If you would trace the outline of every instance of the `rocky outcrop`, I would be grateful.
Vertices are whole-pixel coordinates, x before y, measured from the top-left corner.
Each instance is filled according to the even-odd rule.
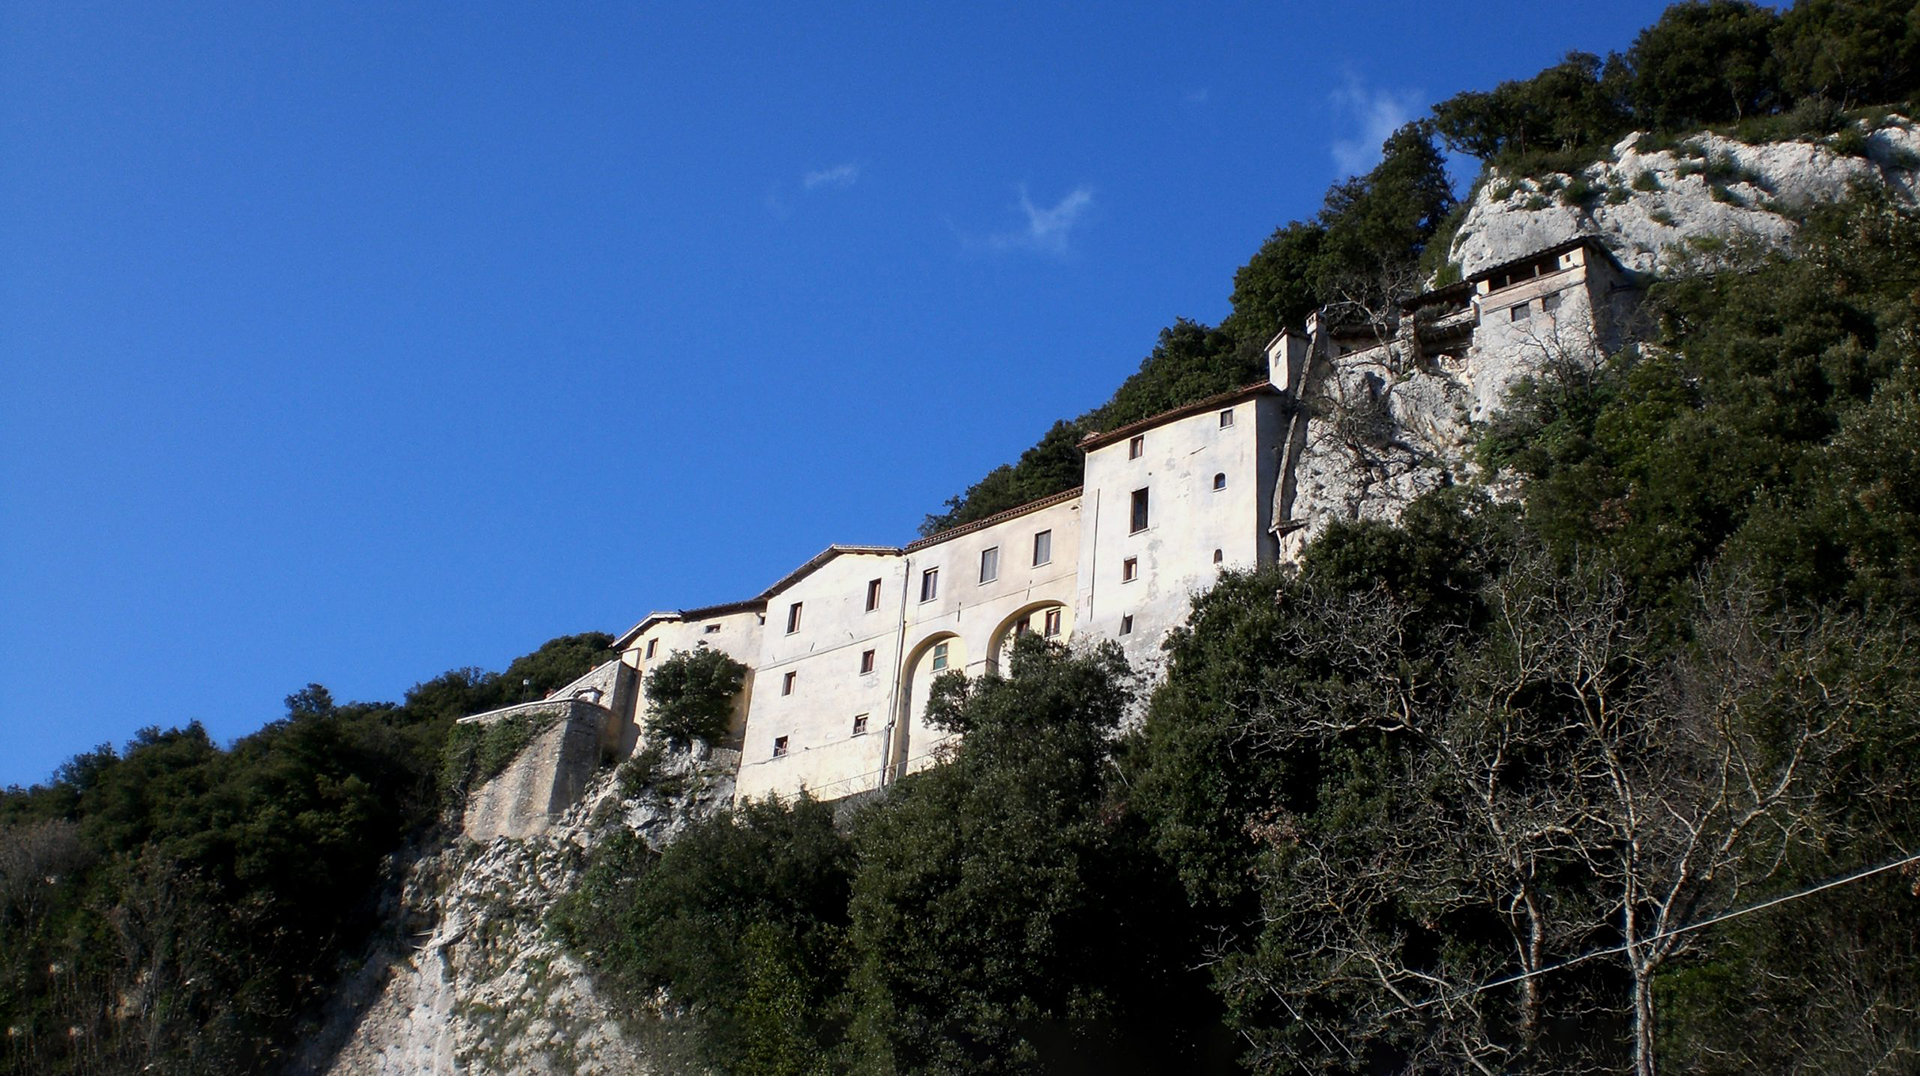
[[[413,864],[392,919],[396,927],[346,985],[325,1027],[290,1068],[293,1073],[334,1076],[450,1076],[487,1073],[634,1074],[680,1071],[681,1033],[658,1015],[616,1012],[545,923],[556,902],[577,885],[589,848],[623,826],[660,849],[696,820],[710,816],[731,801],[738,753],[701,748],[627,764],[657,767],[655,774],[677,790],[671,799],[635,785],[630,770],[605,770],[590,782],[583,797],[542,832],[526,838],[498,837],[482,842],[456,836],[453,844]]]
[[[1392,520],[1416,497],[1439,486],[1474,480],[1498,495],[1511,492],[1500,476],[1479,474],[1470,453],[1481,427],[1504,407],[1514,386],[1554,364],[1590,365],[1642,333],[1635,305],[1643,283],[1662,274],[1716,268],[1745,245],[1777,246],[1792,237],[1798,208],[1841,199],[1857,184],[1878,184],[1912,202],[1920,170],[1920,127],[1897,115],[1823,139],[1752,145],[1706,132],[1657,149],[1638,133],[1619,142],[1607,157],[1577,172],[1525,178],[1492,174],[1481,184],[1451,244],[1451,259],[1464,281],[1415,299],[1389,331],[1309,327],[1310,344],[1292,343],[1301,374],[1288,376],[1294,409],[1274,514],[1284,559],[1298,559],[1311,539],[1336,520]]]
[[[1598,235],[1626,268],[1647,274],[1716,254],[1744,238],[1775,246],[1791,235],[1794,226],[1786,209],[1840,199],[1855,182],[1882,184],[1910,200],[1916,197],[1916,169],[1920,169],[1920,129],[1910,120],[1896,116],[1818,140],[1750,144],[1706,132],[1657,150],[1641,150],[1652,141],[1638,132],[1620,141],[1606,158],[1577,172],[1518,178],[1491,172],[1481,184],[1451,245],[1450,259],[1468,278],[1508,259],[1582,235]]]

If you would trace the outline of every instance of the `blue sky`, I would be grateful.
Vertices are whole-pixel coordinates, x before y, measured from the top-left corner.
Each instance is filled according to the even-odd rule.
[[[1176,317],[1223,317],[1234,271],[1276,225],[1314,213],[1328,184],[1367,166],[1386,131],[1451,93],[1533,73],[1570,49],[1624,49],[1662,4],[1414,3],[1163,5],[159,4],[2,1],[0,20],[0,784],[42,781],[65,757],[148,726],[202,720],[225,741],[283,714],[282,697],[315,680],[343,699],[398,699],[411,684],[458,665],[495,668],[563,632],[624,629],[650,610],[745,598],[830,542],[905,542],[922,516],[1063,418],[1101,402]]]

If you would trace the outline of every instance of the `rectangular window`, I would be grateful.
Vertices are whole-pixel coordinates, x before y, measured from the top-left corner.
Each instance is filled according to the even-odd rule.
[[[721,629],[721,625],[717,624],[710,624],[704,626],[703,630],[704,634],[717,634]]]
[[[862,735],[867,732],[869,718],[869,714],[858,714],[853,719],[853,723],[852,734],[856,736]]]
[[[931,602],[938,596],[938,568],[931,568],[923,571],[920,592],[920,602]]]
[[[785,736],[775,737],[773,744],[773,757],[780,757],[785,756],[788,752],[789,737]]]
[[[1123,560],[1123,582],[1131,582],[1138,578],[1138,558],[1130,557]]]
[[[793,634],[799,629],[802,615],[802,603],[796,602],[790,606],[785,629],[787,634]]]
[[[871,612],[878,609],[881,594],[882,580],[875,579],[868,582],[867,586],[865,610]]]
[[[1221,491],[1225,489],[1227,485],[1226,475],[1223,472],[1215,474],[1213,482],[1213,489],[1216,491]]]
[[[654,657],[657,649],[658,639],[649,639],[645,651],[645,658],[650,660]]]
[[[860,672],[864,674],[874,672],[876,661],[876,650],[870,649],[862,653],[860,661]]]
[[[1144,435],[1136,435],[1131,438],[1129,442],[1129,459],[1136,459],[1141,457],[1144,452]]]
[[[1541,308],[1543,312],[1550,312],[1554,310],[1558,307],[1560,301],[1560,297],[1558,293],[1552,293],[1541,298]]]
[[[1120,634],[1125,635],[1131,634],[1133,630],[1134,618],[1132,614],[1123,615],[1121,623]]]
[[[1148,528],[1150,516],[1149,511],[1149,491],[1145,488],[1132,491],[1131,500],[1131,517],[1130,532],[1138,532]]]
[[[1510,308],[1510,320],[1514,322],[1518,322],[1530,319],[1531,308],[1530,304],[1524,302]]]
[[[793,693],[797,679],[797,672],[789,671],[784,674],[782,685],[782,695],[790,695]]]
[[[1017,623],[1014,628],[1014,634],[1015,638],[1023,637],[1031,632],[1031,627],[1030,620],[1023,619]]]
[[[946,641],[935,644],[933,651],[932,669],[936,671],[947,669],[949,659],[949,645]]]
[[[1057,608],[1045,610],[1043,633],[1048,638],[1056,637],[1061,633],[1062,621],[1062,611]]]
[[[1044,530],[1035,534],[1033,550],[1033,565],[1037,566],[1049,563],[1051,558],[1051,530]]]
[[[1219,412],[1219,427],[1223,429],[1232,427],[1234,424],[1234,413],[1232,409],[1226,409]]]
[[[995,581],[997,577],[998,563],[998,547],[993,547],[982,551],[980,561],[980,582],[983,584]]]

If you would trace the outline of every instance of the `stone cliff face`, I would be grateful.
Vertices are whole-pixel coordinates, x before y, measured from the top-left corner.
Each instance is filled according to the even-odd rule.
[[[1911,202],[1920,188],[1920,128],[1902,117],[1819,140],[1750,145],[1709,133],[1679,140],[1669,148],[1642,151],[1644,136],[1630,136],[1581,172],[1526,178],[1491,175],[1481,184],[1452,243],[1449,255],[1468,283],[1438,291],[1389,333],[1318,334],[1296,393],[1297,414],[1276,506],[1284,557],[1297,558],[1311,539],[1336,520],[1394,519],[1414,497],[1440,486],[1475,480],[1501,495],[1501,476],[1478,474],[1469,454],[1479,427],[1500,410],[1517,382],[1555,363],[1592,364],[1641,334],[1634,307],[1639,286],[1661,275],[1716,268],[1744,243],[1775,247],[1792,237],[1794,208],[1839,200],[1856,184],[1878,184]],[[1613,280],[1598,279],[1605,259],[1589,259],[1584,271],[1526,260],[1582,236],[1595,236],[1620,267]]]
[[[635,831],[657,850],[691,824],[731,802],[736,752],[668,754],[660,770],[684,790],[670,800],[623,793],[618,771],[603,771],[580,800],[541,833],[524,838],[498,837],[480,843],[464,836],[411,866],[393,922],[397,925],[343,990],[326,1026],[289,1069],[294,1073],[336,1076],[448,1076],[489,1073],[634,1074],[678,1071],[686,1048],[674,1025],[655,1014],[615,1013],[579,964],[545,926],[548,912],[578,881],[589,847],[619,826]]]
[[[1911,201],[1916,196],[1916,168],[1920,168],[1920,127],[1895,115],[1870,130],[1864,124],[1823,139],[1750,145],[1715,134],[1700,134],[1658,151],[1640,152],[1646,136],[1634,134],[1619,142],[1608,157],[1578,172],[1531,178],[1489,176],[1479,189],[1452,243],[1451,259],[1467,277],[1512,258],[1584,234],[1598,235],[1625,267],[1642,273],[1672,270],[1719,250],[1743,236],[1773,246],[1789,237],[1794,227],[1782,209],[1840,199],[1854,183],[1884,184]]]

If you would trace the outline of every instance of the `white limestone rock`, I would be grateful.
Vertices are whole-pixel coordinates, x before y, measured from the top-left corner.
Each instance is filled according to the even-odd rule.
[[[307,1044],[288,1071],[333,1076],[449,1076],[492,1073],[525,1073],[582,1076],[680,1072],[685,1034],[657,1019],[616,1013],[596,991],[584,968],[544,926],[550,909],[577,884],[590,847],[624,826],[658,849],[731,801],[738,752],[699,750],[667,754],[659,770],[681,786],[675,797],[623,796],[616,771],[602,772],[579,801],[544,832],[521,839],[501,837],[481,843],[465,839],[414,865],[397,920],[432,924],[428,932],[399,931],[366,962],[372,989],[344,989],[329,1028]],[[651,1027],[648,1041],[635,1041],[634,1028]]]
[[[1587,186],[1625,193],[1624,202],[1598,197],[1581,206],[1565,205],[1552,186],[1573,183],[1574,175],[1511,180],[1494,174],[1481,186],[1453,242],[1450,256],[1466,276],[1582,234],[1598,234],[1627,269],[1654,273],[1712,255],[1742,237],[1775,246],[1789,238],[1794,225],[1776,208],[1837,200],[1857,181],[1881,183],[1912,201],[1916,194],[1916,163],[1920,163],[1920,130],[1906,118],[1891,117],[1884,125],[1866,132],[1864,157],[1841,154],[1833,148],[1834,138],[1753,145],[1710,133],[1699,134],[1670,149],[1641,153],[1642,135],[1630,135],[1615,146],[1607,158],[1578,173]],[[1698,169],[1711,160],[1718,177]],[[1650,176],[1658,189],[1635,189],[1647,185]]]

